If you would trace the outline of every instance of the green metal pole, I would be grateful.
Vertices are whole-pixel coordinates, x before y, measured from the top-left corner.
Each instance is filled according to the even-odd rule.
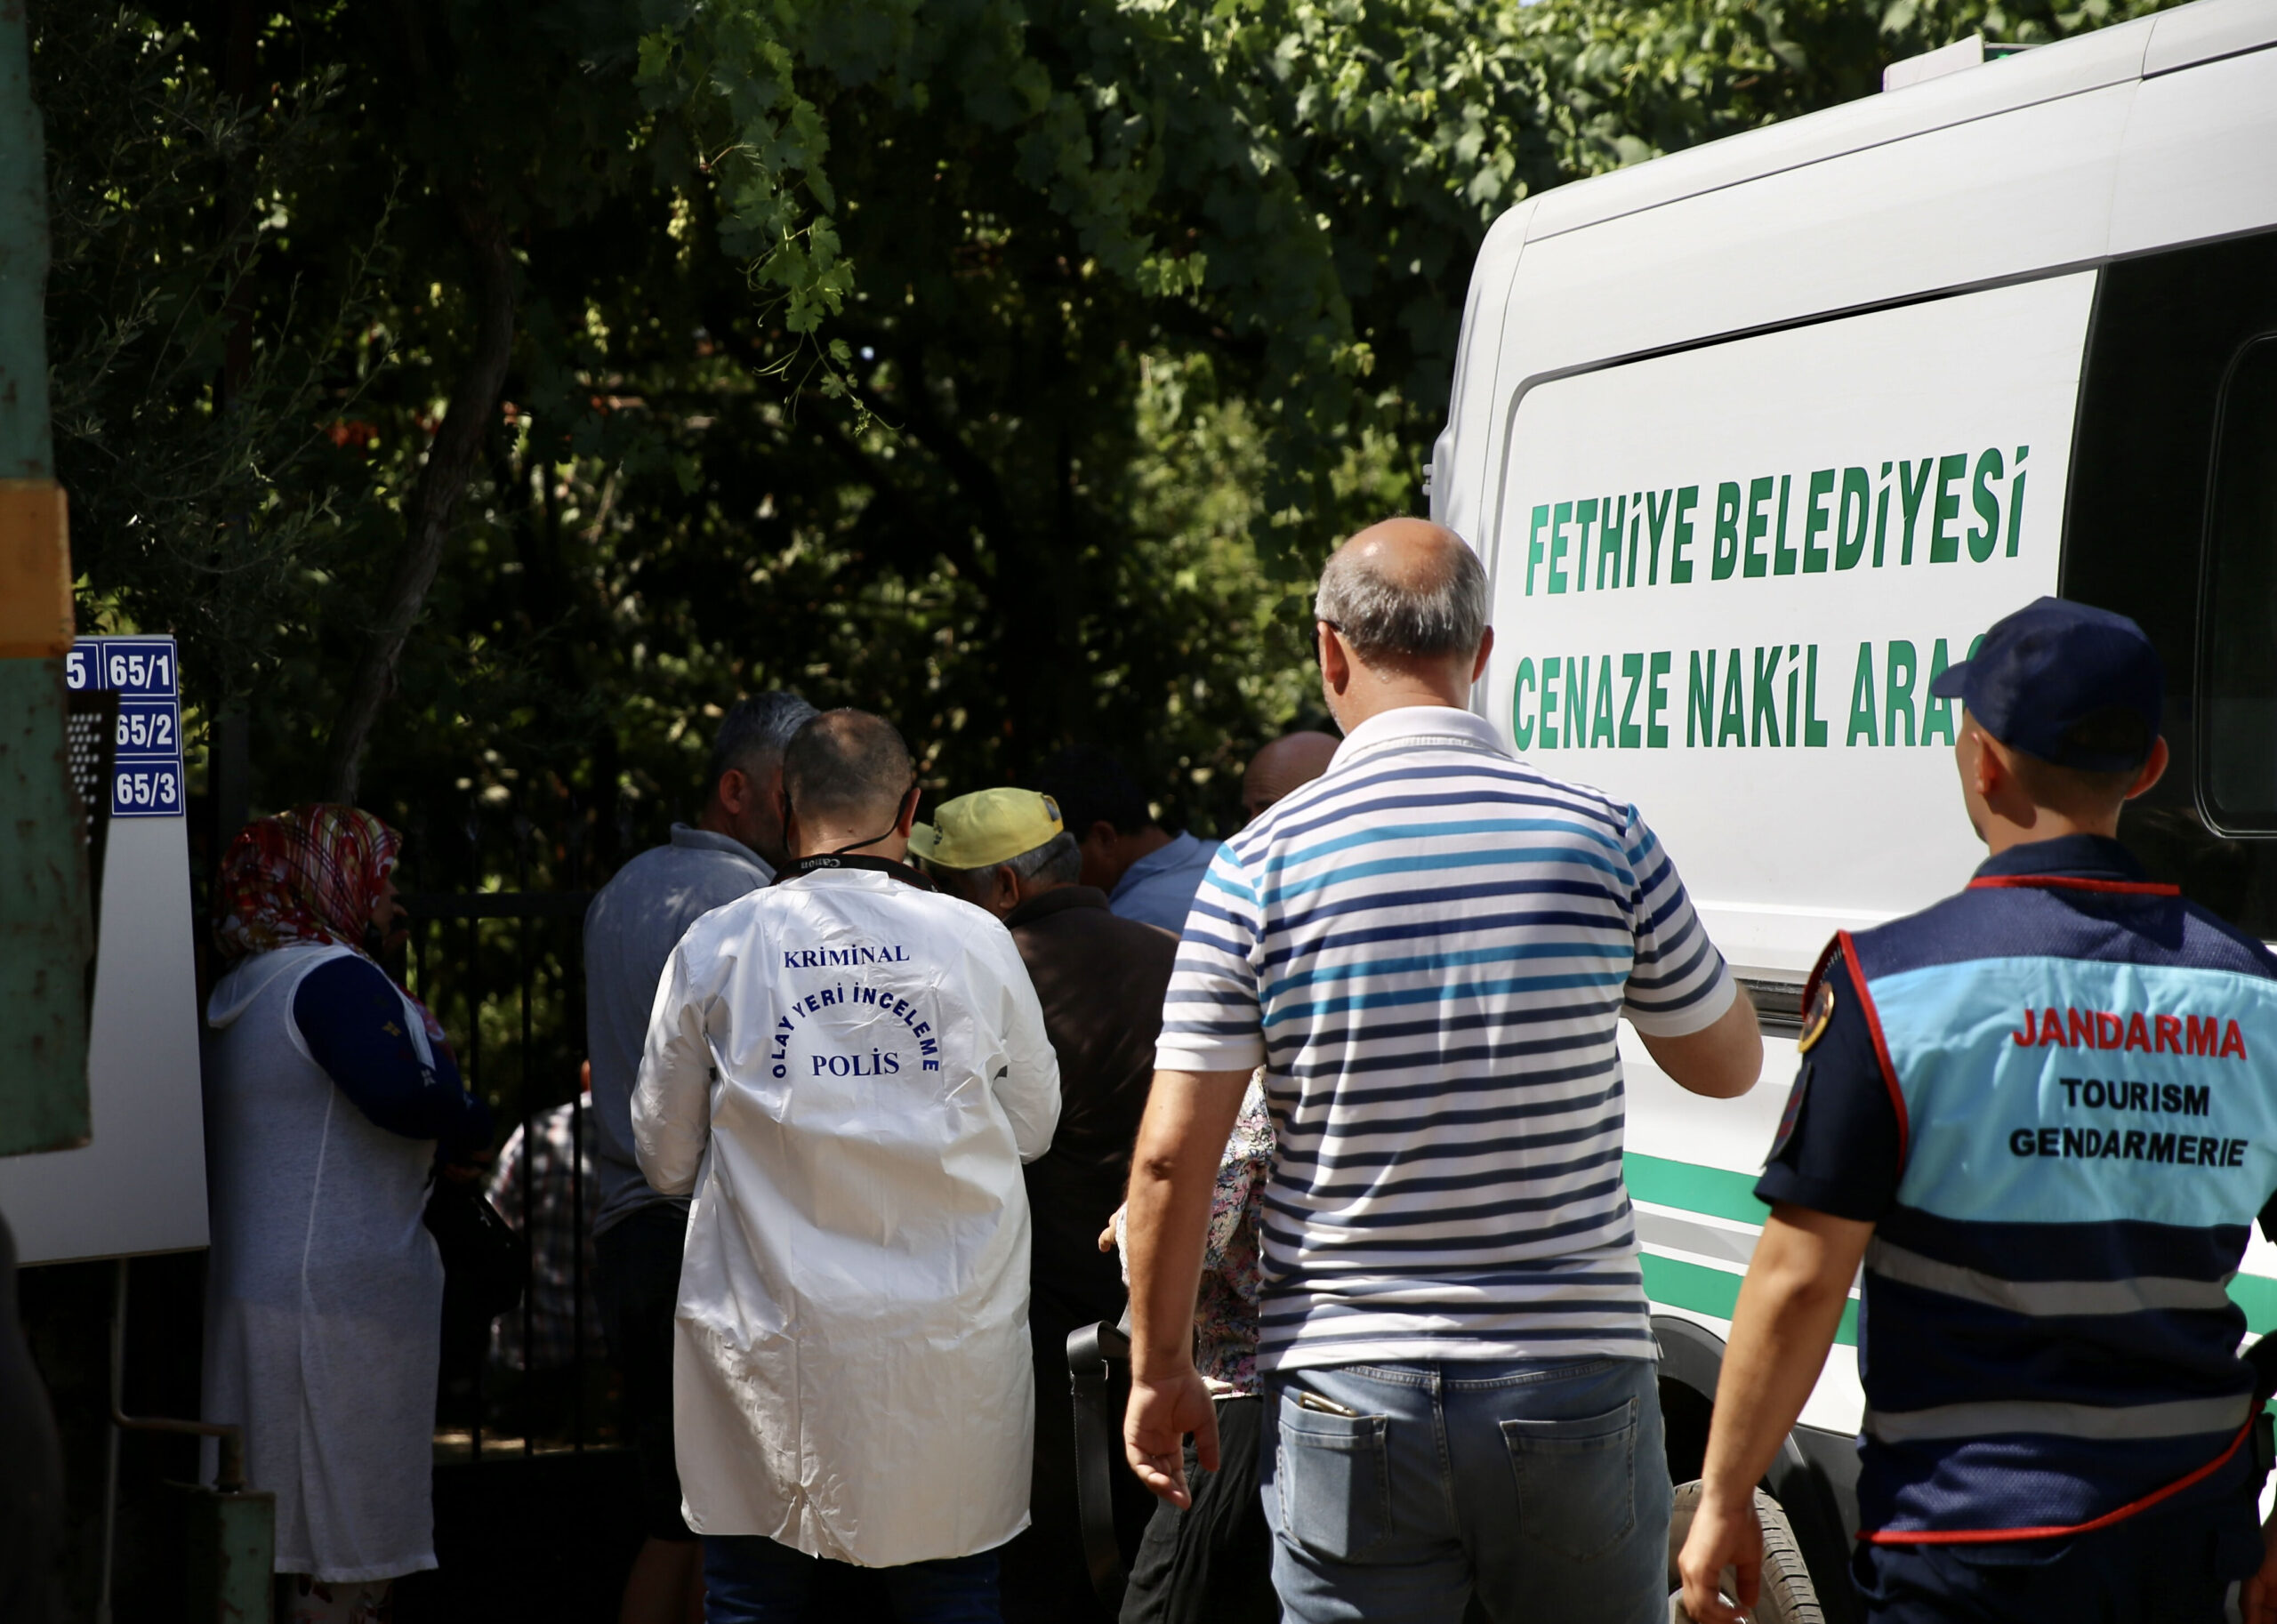
[[[87,966],[93,938],[84,835],[70,780],[62,661],[69,639],[69,571],[60,494],[54,488],[43,322],[49,243],[42,125],[31,92],[28,32],[23,0],[0,0],[0,1155],[61,1148],[86,1142],[91,1130],[87,1075]]]

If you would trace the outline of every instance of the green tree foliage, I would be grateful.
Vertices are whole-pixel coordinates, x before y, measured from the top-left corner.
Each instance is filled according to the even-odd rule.
[[[414,497],[451,398],[478,365],[486,284],[470,206],[494,222],[510,259],[511,350],[373,742],[366,800],[414,827],[438,886],[468,880],[467,817],[533,821],[530,883],[588,875],[686,809],[710,721],[736,694],[780,683],[894,715],[948,792],[1013,777],[1062,741],[1098,738],[1126,753],[1176,816],[1223,820],[1241,762],[1309,703],[1301,586],[1333,538],[1372,515],[1416,504],[1420,457],[1442,415],[1471,258],[1495,216],[1542,188],[1871,92],[1885,62],[1978,29],[2029,42],[2117,20],[2144,2],[1758,0],[570,0],[541,8],[465,0],[245,6],[172,0],[113,8],[33,0],[59,227],[51,347],[88,618],[180,631],[201,712],[242,703],[253,722],[256,809],[321,792],[326,748],[416,528]]]
[[[327,414],[359,394],[388,217],[383,205],[326,252],[335,275],[316,285],[300,274],[260,275],[286,248],[279,198],[321,183],[338,159],[330,119],[340,86],[336,66],[278,85],[265,108],[244,108],[216,92],[211,74],[185,58],[186,36],[125,17],[61,6],[41,19],[37,65],[51,82],[81,92],[44,97],[54,265],[47,290],[59,476],[71,494],[74,555],[93,615],[173,630],[210,704],[270,691],[282,637],[306,637],[325,614],[325,584],[358,535],[358,481],[324,430]]]

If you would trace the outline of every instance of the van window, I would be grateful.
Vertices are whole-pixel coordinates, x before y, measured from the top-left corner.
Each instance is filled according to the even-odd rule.
[[[2206,807],[2216,826],[2226,832],[2277,832],[2277,334],[2245,345],[2233,366],[2220,403],[2206,557],[2203,756]]]
[[[2161,650],[2169,680],[2165,732],[2174,758],[2162,784],[2127,809],[2120,834],[2152,871],[2228,920],[2268,939],[2277,933],[2277,768],[2249,765],[2249,722],[2222,702],[2277,693],[2277,663],[2263,669],[2235,655],[2216,677],[2225,624],[2265,644],[2277,623],[2277,545],[2265,519],[2259,554],[2241,538],[2219,594],[2201,591],[2220,567],[2211,491],[2225,386],[2241,402],[2254,389],[2246,350],[2277,328],[2277,232],[2117,261],[2102,270],[2089,342],[2066,506],[2063,590],[2066,595],[2133,615]]]

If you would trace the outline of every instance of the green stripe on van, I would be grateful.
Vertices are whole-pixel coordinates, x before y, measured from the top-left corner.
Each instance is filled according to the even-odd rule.
[[[1770,1209],[1753,1194],[1756,1176],[1628,1152],[1623,1158],[1623,1173],[1629,1190],[1634,1198],[1661,1205],[1758,1226],[1762,1225]]]
[[[2266,1334],[2277,1327],[2277,1280],[2240,1274],[2231,1280],[2227,1288],[2230,1298],[2246,1312],[2249,1331],[2257,1335]]]
[[[1656,1204],[1753,1225],[1761,1225],[1769,1209],[1752,1194],[1756,1176],[1628,1152],[1623,1158],[1624,1178],[1633,1197]],[[1736,1298],[1739,1276],[1707,1267],[1646,1254],[1643,1258],[1647,1291],[1653,1299],[1728,1320]],[[2228,1294],[2246,1313],[2249,1331],[2257,1336],[2277,1331],[2277,1280],[2241,1274],[2230,1281]],[[1838,1340],[1855,1346],[1857,1303],[1847,1305]]]
[[[1742,1277],[1736,1274],[1640,1251],[1640,1263],[1647,1297],[1653,1301],[1727,1320],[1733,1316]],[[1835,1339],[1839,1344],[1855,1347],[1857,1339],[1857,1302],[1847,1301]]]

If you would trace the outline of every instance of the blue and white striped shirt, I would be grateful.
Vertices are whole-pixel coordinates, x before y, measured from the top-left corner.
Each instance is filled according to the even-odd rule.
[[[1166,1004],[1156,1062],[1164,1070],[1235,1072],[1262,1064],[1278,1142],[1263,1208],[1262,1370],[1383,1362],[1653,1355],[1630,1208],[1621,1174],[1625,1098],[1615,1030],[1621,1016],[1653,1035],[1683,1035],[1712,1024],[1736,993],[1668,856],[1631,806],[1545,776],[1509,756],[1485,720],[1442,706],[1381,712],[1351,732],[1324,776],[1292,793],[1219,848],[1187,921]]]

